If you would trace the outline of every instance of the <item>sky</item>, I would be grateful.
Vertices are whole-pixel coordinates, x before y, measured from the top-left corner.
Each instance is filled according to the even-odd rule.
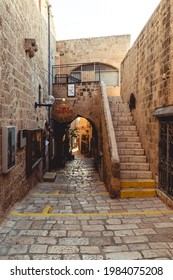
[[[100,37],[116,35],[120,35],[131,34],[131,45],[142,30],[145,25],[157,6],[162,0],[50,0],[51,8],[54,19],[57,40],[62,40],[75,39],[95,37]]]

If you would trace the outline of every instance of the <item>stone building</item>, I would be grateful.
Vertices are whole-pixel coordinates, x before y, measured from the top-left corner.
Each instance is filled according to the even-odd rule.
[[[29,1],[25,0],[1,0],[0,3],[0,216],[2,216],[13,204],[24,196],[38,181],[42,174],[43,167],[39,161],[39,154],[42,147],[40,140],[40,128],[44,129],[45,125],[48,120],[48,112],[46,108],[35,108],[35,102],[43,102],[44,97],[48,94],[49,67],[48,58],[48,37],[50,37],[50,65],[53,64],[55,45],[55,33],[51,14],[48,18],[48,9],[49,2],[45,0],[33,0]],[[31,136],[30,143],[25,143],[29,138],[27,134],[29,130]],[[29,163],[29,158],[31,156],[32,167]],[[48,21],[51,25],[48,29]]]
[[[173,82],[173,40],[173,0],[162,0],[151,17],[142,30],[132,47],[128,52],[121,65],[121,94],[124,101],[129,102],[131,93],[133,93],[136,99],[136,109],[132,110],[142,143],[149,161],[153,176],[159,188],[158,193],[162,196],[173,196],[173,118],[173,96],[172,92]]]
[[[82,71],[82,75],[83,81],[94,81],[94,74],[101,76],[101,80],[105,81],[107,85],[107,91],[108,95],[119,95],[120,91],[119,83],[120,75],[120,65],[126,53],[130,46],[130,35],[117,35],[115,36],[110,36],[91,38],[75,39],[71,40],[57,41],[56,48],[57,51],[56,56],[56,64],[72,64],[70,71],[74,71],[74,75]],[[83,64],[87,64],[83,69],[80,68]],[[94,63],[99,63],[100,66],[95,66],[94,67]]]
[[[111,126],[108,127],[108,122],[111,122],[109,112],[107,96],[110,95],[114,96],[119,95],[119,87],[120,65],[124,57],[130,46],[130,35],[123,35],[119,36],[113,36],[62,41],[57,41],[56,56],[56,64],[53,70],[54,81],[53,86],[53,95],[56,99],[52,111],[52,115],[54,123],[55,149],[56,154],[55,159],[56,164],[60,165],[64,165],[62,151],[64,150],[63,145],[63,137],[66,130],[70,123],[78,117],[82,117],[88,120],[92,127],[93,134],[90,140],[95,146],[93,147],[95,160],[101,175],[107,187],[110,192],[119,187],[119,183],[115,184],[116,179],[118,176],[118,170],[116,156],[116,147],[114,147],[113,131]],[[105,83],[106,87],[101,87],[101,82]],[[57,156],[62,154],[61,158]]]

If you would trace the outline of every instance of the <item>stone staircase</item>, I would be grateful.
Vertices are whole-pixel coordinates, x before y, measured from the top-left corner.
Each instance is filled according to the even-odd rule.
[[[120,162],[120,198],[139,197],[149,197],[157,195],[155,186],[155,182],[152,178],[152,172],[150,171],[150,167],[141,144],[137,129],[134,123],[133,117],[130,111],[128,104],[124,103],[119,95],[112,97],[108,97],[113,124],[115,131],[117,145]]]

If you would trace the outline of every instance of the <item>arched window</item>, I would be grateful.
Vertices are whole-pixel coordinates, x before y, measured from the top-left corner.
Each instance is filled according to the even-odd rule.
[[[112,66],[106,64],[98,63],[91,63],[89,64],[84,64],[76,68],[71,72],[71,76],[81,81],[81,82],[94,81],[103,81],[108,86],[118,86],[119,84],[119,73],[118,69]]]

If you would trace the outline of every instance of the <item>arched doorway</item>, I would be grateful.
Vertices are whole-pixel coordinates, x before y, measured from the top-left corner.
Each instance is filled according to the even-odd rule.
[[[76,120],[66,123],[60,123],[55,120],[53,125],[54,143],[54,155],[53,166],[54,168],[59,167],[65,166],[65,162],[69,160],[73,160],[76,155],[86,157],[92,157],[96,165],[98,164],[98,135],[97,130],[94,124],[89,120],[81,116],[77,116]]]

